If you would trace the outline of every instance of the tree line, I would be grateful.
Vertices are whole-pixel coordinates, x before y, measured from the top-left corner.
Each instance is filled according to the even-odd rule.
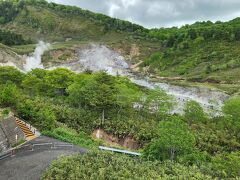
[[[106,31],[111,30],[116,30],[129,32],[142,33],[146,33],[149,31],[148,30],[141,26],[133,23],[115,18],[112,18],[108,16],[98,13],[94,13],[90,11],[81,9],[81,8],[73,6],[69,6],[53,3],[48,3],[47,1],[43,0],[25,0],[22,2],[28,5],[40,6],[44,8],[48,8],[57,12],[59,12],[64,13],[68,15],[81,16],[87,18],[92,21],[101,25],[105,25]]]
[[[11,32],[12,31],[2,30],[0,28],[0,43],[7,45],[20,45],[29,44],[33,42],[29,39],[30,40],[25,40],[22,35]]]
[[[9,22],[13,20],[24,6],[24,1],[20,0],[14,0],[8,1],[0,0],[0,24],[4,24]]]
[[[126,21],[115,18],[110,17],[99,13],[94,13],[90,11],[81,9],[80,7],[62,5],[54,3],[49,3],[44,0],[16,0],[6,1],[0,0],[0,25],[11,21],[16,17],[18,13],[28,5],[36,6],[38,7],[47,8],[51,10],[69,15],[76,16],[81,16],[90,20],[100,25],[104,25],[106,31],[113,30],[128,32],[133,33],[133,35],[150,40],[161,41],[165,47],[176,47],[180,45],[187,49],[188,43],[193,40],[202,41],[216,40],[239,41],[240,39],[240,34],[239,17],[233,20],[225,23],[218,21],[215,24],[210,21],[202,22],[197,22],[191,25],[186,25],[180,28],[175,27],[171,28],[150,29],[150,30],[139,25]]]
[[[175,27],[169,28],[151,29],[149,33],[150,36],[157,39],[161,40],[166,47],[176,47],[180,44],[187,44],[191,41],[209,41],[213,40],[234,41],[239,41],[240,39],[240,23],[239,25],[240,19],[238,18],[235,19],[228,22],[223,22],[217,21],[216,23],[210,22],[212,21],[197,22],[191,25],[185,25],[180,28]],[[187,45],[185,45],[186,47],[187,49]]]

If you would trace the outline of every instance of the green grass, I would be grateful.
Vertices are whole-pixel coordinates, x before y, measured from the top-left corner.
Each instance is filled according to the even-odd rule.
[[[36,46],[36,44],[28,44],[30,45],[25,45],[11,46],[11,49],[18,54],[22,55],[31,53],[32,52],[33,52]]]
[[[13,147],[14,148],[26,142],[26,140],[22,139],[17,143],[13,145]]]
[[[84,133],[82,132],[78,133],[74,130],[66,127],[59,127],[49,131],[43,131],[42,134],[47,136],[55,138],[61,140],[65,142],[72,143],[72,144],[87,148],[94,148],[101,144],[101,142],[94,141],[93,139]]]
[[[9,117],[11,112],[12,111],[8,108],[3,108],[5,109],[0,109],[0,121],[5,118]]]

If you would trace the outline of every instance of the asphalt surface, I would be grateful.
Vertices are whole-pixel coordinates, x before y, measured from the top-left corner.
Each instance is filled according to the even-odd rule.
[[[29,142],[22,147],[17,150],[16,151],[13,156],[8,157],[0,161],[0,180],[38,180],[41,178],[42,174],[49,166],[53,160],[63,155],[71,155],[79,153],[86,153],[87,151],[86,149],[71,145],[72,144],[66,143],[52,138],[41,136]]]

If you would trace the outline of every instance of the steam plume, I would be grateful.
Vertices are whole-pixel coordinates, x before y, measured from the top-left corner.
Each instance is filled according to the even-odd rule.
[[[88,69],[94,71],[94,72],[97,71],[104,70],[108,73],[112,75],[123,74],[124,70],[125,72],[128,67],[128,64],[127,64],[122,56],[114,51],[111,50],[105,46],[101,45],[96,45],[92,44],[90,48],[79,52],[79,62],[82,66],[84,69]]]
[[[49,49],[50,45],[49,43],[46,43],[42,41],[38,41],[40,42],[38,43],[36,48],[32,56],[28,57],[27,56],[26,63],[25,65],[24,63],[24,70],[27,72],[31,71],[32,69],[41,68],[43,69],[44,68],[41,62],[41,57],[44,53],[45,51]]]

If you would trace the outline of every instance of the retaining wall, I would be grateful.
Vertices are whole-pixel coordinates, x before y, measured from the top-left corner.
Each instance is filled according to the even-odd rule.
[[[21,141],[25,139],[24,133],[22,131],[18,126],[16,122],[15,117],[11,116],[12,117],[4,118],[0,119],[0,143],[2,142],[2,145],[0,144],[0,152],[2,152],[6,150],[8,148],[12,147]]]

